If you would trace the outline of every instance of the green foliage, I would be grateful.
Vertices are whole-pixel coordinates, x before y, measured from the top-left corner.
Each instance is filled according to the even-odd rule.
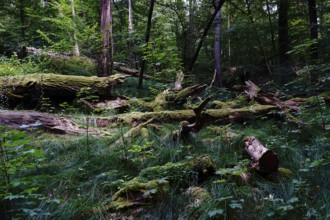
[[[153,142],[147,142],[141,145],[139,145],[133,144],[128,150],[128,152],[133,154],[133,158],[131,160],[134,162],[138,162],[142,163],[147,159],[155,158],[153,151],[152,144],[153,146]]]
[[[8,58],[4,56],[0,56],[0,76],[11,76],[29,74],[42,72],[43,68],[39,65],[35,63],[31,57],[29,57],[23,60],[19,60],[16,54],[14,54],[14,55],[9,58]]]
[[[40,101],[39,102],[39,110],[43,112],[52,113],[54,112],[55,108],[52,104],[50,98],[46,97],[41,97]]]
[[[39,189],[42,185],[36,184],[34,180],[28,177],[29,173],[39,167],[46,159],[43,150],[39,147],[33,146],[34,142],[32,137],[23,132],[16,130],[11,130],[5,127],[0,127],[0,168],[1,176],[0,181],[1,185],[0,190],[0,203],[4,204],[6,214],[13,213],[13,217],[17,217],[21,215],[33,216],[34,210],[40,202],[42,200],[46,199],[43,195],[38,193]]]
[[[148,69],[153,71],[149,71],[149,74],[152,74],[157,79],[164,81],[164,80],[168,81],[170,79],[174,80],[177,72],[182,68],[181,65],[176,46],[173,45],[175,38],[165,37],[161,37],[154,39],[154,41],[148,43],[148,45],[143,45],[142,50],[145,57],[148,61]]]
[[[77,98],[75,102],[76,108],[80,110],[78,111],[85,112],[92,112],[97,113],[101,110],[97,108],[93,109],[88,105],[92,105],[99,101],[99,97],[93,94],[90,87],[82,87],[79,92],[77,92],[76,96]],[[73,108],[68,107],[71,109]]]

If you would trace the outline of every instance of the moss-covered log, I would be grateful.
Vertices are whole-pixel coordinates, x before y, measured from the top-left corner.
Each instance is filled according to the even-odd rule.
[[[256,104],[251,106],[235,109],[231,108],[221,109],[208,109],[202,112],[200,117],[204,122],[205,125],[210,124],[227,124],[232,122],[236,122],[242,120],[247,120],[252,118],[256,116],[261,116],[269,112],[277,109],[277,107],[270,105],[262,105]],[[118,121],[123,121],[127,123],[131,123],[134,121],[146,121],[152,118],[155,118],[155,121],[172,123],[176,122],[187,121],[191,123],[196,120],[196,116],[193,110],[175,110],[173,111],[168,111],[146,112],[135,112],[124,114],[117,115],[106,119],[99,118],[99,120]]]
[[[172,109],[175,109],[179,107],[182,108],[182,105],[186,103],[189,97],[193,97],[196,96],[204,90],[207,86],[208,85],[192,85],[194,86],[187,87],[179,91],[167,90],[157,95],[155,99],[152,103],[151,106],[154,111],[160,111]]]
[[[131,181],[127,182],[121,189],[114,194],[112,198],[112,202],[109,208],[117,209],[121,209],[144,204],[150,203],[157,198],[159,198],[168,190],[169,186],[169,182],[165,180],[153,180],[146,182],[141,182],[140,178],[136,178]]]
[[[195,158],[194,159],[176,163],[168,163],[162,166],[149,167],[141,171],[139,176],[128,182],[124,183],[121,189],[114,194],[110,208],[119,209],[131,207],[131,206],[145,204],[156,198],[160,198],[160,196],[166,192],[169,187],[187,187],[199,182],[203,181],[208,177],[214,174],[216,168],[214,163],[210,156],[206,155]]]
[[[123,82],[126,77],[118,74],[107,77],[100,77],[92,76],[94,77],[74,76],[51,74],[32,74],[30,75],[26,75],[11,77],[3,77],[0,81],[0,95],[5,96],[9,101],[17,102],[27,98],[26,102],[32,102],[40,98],[40,96],[55,98],[66,99],[75,98],[77,93],[83,88],[89,87],[91,95],[96,95],[102,97],[108,97],[112,95],[111,93],[112,87]]]

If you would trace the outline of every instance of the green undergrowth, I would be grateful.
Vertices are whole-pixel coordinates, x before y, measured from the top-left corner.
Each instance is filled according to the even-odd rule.
[[[172,136],[179,128],[178,124],[153,124],[145,126],[148,135],[124,136],[132,127],[119,123],[113,124],[103,130],[109,133],[104,136],[93,136],[88,132],[80,136],[66,136],[38,135],[38,141],[27,139],[33,149],[42,149],[43,160],[26,172],[11,174],[13,179],[28,180],[30,185],[35,187],[29,195],[27,185],[17,186],[13,185],[8,188],[17,195],[25,195],[28,200],[18,197],[2,197],[2,202],[16,202],[17,206],[11,206],[11,215],[18,218],[24,216],[33,219],[198,219],[325,219],[330,218],[330,195],[329,188],[330,144],[329,126],[330,111],[328,105],[320,99],[309,101],[295,117],[306,125],[301,127],[297,124],[288,121],[276,112],[255,119],[227,125],[213,125],[205,127],[197,133],[192,133],[186,141],[178,141]],[[173,184],[165,191],[158,195],[157,188],[146,189],[141,199],[135,201],[135,205],[121,209],[113,209],[113,196],[135,178],[142,178],[144,173],[160,171],[149,175],[147,181],[173,181],[174,176],[162,171],[171,168],[180,167],[184,161],[192,160],[202,155],[209,155],[216,167],[216,174],[201,181],[188,181],[184,184]],[[280,177],[274,180],[265,179],[257,175],[249,184],[238,181],[240,175],[250,167],[248,158],[243,152],[243,141],[245,136],[255,136],[268,148],[277,153],[280,161],[280,166],[292,173],[291,177]],[[76,122],[87,129],[86,120]],[[8,143],[17,141],[13,135]],[[23,137],[34,136],[29,133],[24,133]],[[20,143],[14,145],[6,144],[14,147],[19,148]],[[31,204],[28,199],[34,197]],[[174,169],[170,173],[177,173]],[[182,179],[186,176],[180,174]]]
[[[80,112],[72,115],[73,121],[87,132],[79,136],[39,134],[14,132],[4,128],[1,145],[1,169],[0,181],[7,184],[1,188],[1,205],[13,218],[48,219],[325,219],[330,218],[330,193],[327,187],[330,176],[330,120],[330,106],[320,95],[308,99],[298,112],[292,114],[295,120],[288,120],[286,115],[276,110],[260,117],[226,125],[210,125],[195,133],[191,133],[186,141],[178,141],[174,134],[179,130],[179,124],[154,123],[149,124],[137,135],[125,135],[132,127],[124,123],[115,121],[102,129],[103,135],[93,135],[93,129],[97,129],[93,120],[99,115],[84,115]],[[255,136],[266,147],[278,154],[281,168],[287,169],[290,175],[267,179],[257,175],[248,183],[240,182],[240,175],[250,168],[249,157],[243,153],[244,137]],[[187,180],[183,185],[176,181],[186,175],[188,179],[197,175],[196,171],[183,168],[184,162],[197,158],[203,155],[210,156],[216,167],[216,173],[200,181]],[[134,181],[142,181],[137,184],[140,188],[128,187],[127,198],[137,198],[129,207],[119,208],[114,207],[114,196]],[[234,96],[229,91],[207,89],[203,95],[222,101],[231,101]],[[16,150],[25,160],[10,159],[10,166],[21,168],[12,170],[6,175],[8,164],[3,163],[15,155]],[[238,95],[234,103],[242,106],[251,104]],[[166,183],[167,180],[178,184],[171,184],[160,192],[157,183]],[[114,92],[130,94],[129,87],[123,87]],[[7,148],[13,149],[9,158],[5,153]],[[150,87],[149,92],[155,94],[159,93]],[[8,174],[12,182],[8,184]]]

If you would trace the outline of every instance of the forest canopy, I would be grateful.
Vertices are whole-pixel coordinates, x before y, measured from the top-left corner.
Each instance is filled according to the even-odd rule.
[[[297,74],[306,71],[314,78],[319,74],[312,74],[314,69],[319,73],[328,68],[329,54],[329,1],[301,1],[293,2],[285,0],[271,1],[201,1],[197,0],[155,1],[100,1],[62,0],[52,1],[42,0],[38,1],[4,0],[0,7],[0,53],[3,59],[10,59],[15,53],[20,58],[26,58],[20,62],[28,62],[29,53],[26,48],[31,47],[48,51],[86,57],[101,63],[105,55],[100,56],[105,50],[112,53],[108,56],[110,68],[105,69],[101,67],[87,71],[80,70],[81,74],[104,75],[101,71],[106,71],[108,75],[112,73],[112,62],[124,63],[133,68],[138,68],[146,61],[143,72],[157,79],[175,80],[176,73],[182,69],[190,80],[195,80],[210,84],[214,73],[218,71],[215,86],[227,86],[235,83],[230,77],[232,68],[238,68],[242,73],[237,73],[238,77],[258,80],[267,78],[287,84]],[[34,57],[34,61],[44,65],[52,72],[68,72],[70,67],[47,62],[43,59]],[[146,31],[150,18],[149,38],[146,42]],[[101,27],[102,22],[109,22],[108,26]]]

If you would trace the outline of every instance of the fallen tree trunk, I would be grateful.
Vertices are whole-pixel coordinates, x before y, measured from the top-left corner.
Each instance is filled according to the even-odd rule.
[[[186,103],[189,97],[193,98],[203,91],[207,86],[208,85],[192,85],[194,86],[187,87],[179,91],[167,90],[164,91],[156,96],[155,100],[149,105],[154,111],[162,111],[168,109],[175,109],[179,107],[183,108],[182,107],[182,105]]]
[[[29,75],[25,75],[12,77],[3,77],[0,81],[0,95],[5,96],[10,103],[17,103],[25,100],[27,102],[31,104],[41,97],[46,97],[64,100],[75,98],[78,92],[83,88],[89,87],[91,95],[96,95],[102,97],[108,97],[112,95],[112,87],[123,82],[126,77],[118,74],[107,77],[100,77],[92,76],[94,77],[75,76],[48,74],[33,74]]]
[[[148,136],[147,130],[145,130],[145,126],[152,122],[154,119],[152,118],[147,121],[137,125],[129,130],[125,134],[112,144],[111,145],[112,148],[122,145],[126,145],[125,144],[124,140],[126,140],[129,138],[135,137],[139,135],[145,138]]]
[[[235,109],[230,108],[222,109],[208,109],[202,112],[200,116],[200,120],[202,120],[205,125],[212,124],[227,124],[233,122],[237,122],[241,120],[247,120],[252,118],[256,116],[261,116],[269,112],[277,109],[277,106],[267,105],[262,105],[256,104],[251,106]],[[125,114],[121,114],[107,118],[99,118],[99,120],[106,119],[110,122],[119,121],[125,122],[130,124],[134,121],[146,121],[152,118],[159,122],[165,122],[172,123],[176,122],[187,121],[191,123],[195,122],[196,116],[194,110],[176,110],[172,111],[168,111],[146,112],[134,112]]]
[[[69,117],[65,116],[61,117],[53,114],[48,114],[32,111],[0,111],[0,125],[5,126],[9,126],[15,129],[20,129],[20,126],[24,124],[29,127],[33,127],[50,132],[59,133],[83,133],[87,130],[78,127],[72,122],[71,122]],[[145,122],[154,118],[154,122],[174,123],[176,122],[187,121],[191,123],[196,120],[196,113],[192,110],[178,110],[174,111],[146,112],[135,112],[108,117],[89,118],[89,123],[97,127],[106,127],[117,122],[123,122],[131,124],[134,122]],[[204,125],[213,124],[227,124],[235,121],[246,120],[265,114],[277,108],[276,107],[267,105],[255,105],[238,109],[210,109],[202,112],[199,120],[202,120]]]
[[[139,77],[139,70],[137,69],[127,67],[127,65],[123,63],[120,63],[114,62],[114,70],[118,71],[118,72],[130,75],[134,77]],[[150,79],[153,77],[146,75],[142,77],[145,79]]]
[[[8,126],[13,129],[33,131],[34,130],[43,130],[47,132],[58,134],[67,134],[65,133],[74,134],[82,134],[86,133],[86,129],[78,127],[77,125],[70,120],[66,118],[51,114],[47,114],[33,111],[8,111],[4,110],[0,112],[0,126]],[[93,134],[102,133],[95,129],[90,129],[89,133]]]

